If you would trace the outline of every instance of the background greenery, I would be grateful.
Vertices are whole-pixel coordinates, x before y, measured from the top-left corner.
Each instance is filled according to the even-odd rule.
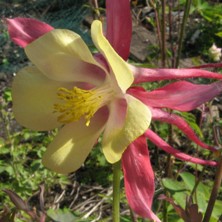
[[[48,221],[111,221],[111,198],[112,166],[107,163],[100,149],[100,143],[95,147],[80,170],[67,176],[59,175],[48,170],[41,164],[41,158],[47,146],[57,132],[36,132],[23,128],[16,123],[12,112],[11,85],[13,74],[26,65],[28,61],[22,49],[13,44],[10,40],[3,19],[0,28],[0,174],[0,221],[30,221],[30,213],[21,207],[28,203],[29,211],[41,217],[41,212],[46,212]],[[154,210],[163,221],[176,222],[183,221],[179,213],[183,212],[198,216],[198,212],[205,213],[215,176],[215,169],[210,167],[204,167],[177,160],[161,151],[148,141],[153,166],[156,176],[156,191],[154,201]],[[90,20],[98,16],[94,6],[90,1],[67,0],[63,1],[57,0],[52,1],[42,0],[12,0],[10,1],[0,1],[0,10],[2,18],[19,16],[37,18],[46,22],[55,27],[66,28],[73,30],[81,35],[89,46],[94,51],[88,31]],[[222,4],[216,1],[193,0],[190,11],[182,47],[181,63],[189,58],[189,64],[201,64],[205,62],[213,62],[209,55],[209,49],[215,42],[218,47],[222,47]],[[212,144],[217,140],[221,147],[221,104],[222,98],[219,97],[206,105],[208,110],[204,113],[200,110],[190,113],[177,113],[186,119],[199,136],[207,143]],[[160,63],[160,52],[156,32],[157,22],[152,12],[158,11],[161,18],[161,3],[157,1],[132,1],[132,12],[134,20],[138,26],[142,26],[151,31],[156,39],[156,43],[147,45],[149,53],[144,61],[136,61],[131,56],[130,61],[142,66],[158,67]],[[179,148],[185,152],[206,158],[216,158],[187,140],[179,130],[166,124],[154,122],[151,127],[163,138],[171,143],[175,148]],[[178,36],[181,19],[176,19],[183,11],[186,0],[170,1],[166,4],[166,17],[171,13],[175,13],[175,30],[172,36],[167,37],[167,64],[170,68],[171,61],[176,59],[171,46],[177,49]],[[137,218],[129,209],[125,198],[122,180],[121,209],[121,221],[148,221],[141,218]],[[210,222],[222,221],[221,215],[222,203],[222,190],[221,188]],[[160,83],[144,84],[145,89],[150,90],[165,84],[164,80]],[[104,17],[104,1],[98,1],[100,14]],[[210,110],[215,107],[219,115],[214,115]],[[7,190],[11,190],[16,193],[7,193]],[[203,114],[207,117],[201,122]],[[165,26],[171,27],[170,21]],[[201,83],[206,83],[210,80],[202,81]],[[217,129],[216,133],[212,129]]]

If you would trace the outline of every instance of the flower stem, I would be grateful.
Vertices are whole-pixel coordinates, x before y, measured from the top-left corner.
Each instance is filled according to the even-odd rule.
[[[204,218],[202,222],[209,222],[214,206],[216,200],[220,187],[222,180],[222,155],[220,158],[219,164],[217,168],[216,175],[212,191],[211,190],[211,194],[206,211]]]
[[[113,164],[113,222],[119,222],[120,220],[120,185],[121,167],[121,161],[117,162],[118,163]]]

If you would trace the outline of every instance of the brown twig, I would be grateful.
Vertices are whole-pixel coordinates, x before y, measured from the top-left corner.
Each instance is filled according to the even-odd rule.
[[[161,53],[161,57],[162,67],[164,68],[166,65],[166,0],[161,0],[162,6],[162,18],[161,25],[162,23],[161,30],[162,48]]]
[[[206,211],[204,218],[202,222],[209,222],[211,216],[215,203],[220,187],[222,180],[222,155],[220,158],[219,164],[217,168],[215,179],[212,191],[211,190],[211,194]]]
[[[162,50],[161,36],[160,25],[159,15],[156,7],[153,1],[154,0],[150,0],[150,4],[154,11],[155,15],[156,25],[156,29],[158,41],[160,49]],[[148,6],[148,1],[147,4]]]

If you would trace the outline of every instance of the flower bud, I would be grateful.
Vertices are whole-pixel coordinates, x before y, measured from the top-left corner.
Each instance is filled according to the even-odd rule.
[[[210,49],[209,47],[209,55],[212,60],[216,62],[220,61],[220,58],[222,54],[221,53],[221,48],[218,48],[214,43],[211,47]]]

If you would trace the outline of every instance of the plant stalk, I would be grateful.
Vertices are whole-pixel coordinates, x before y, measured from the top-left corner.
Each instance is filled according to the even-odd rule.
[[[182,22],[179,36],[178,49],[176,60],[176,62],[175,67],[178,68],[181,54],[183,41],[183,38],[185,30],[187,19],[189,15],[190,8],[192,0],[186,0],[185,8],[184,10],[184,14]]]
[[[155,5],[153,0],[150,0],[150,4],[154,11],[155,15],[156,25],[156,29],[157,37],[160,49],[162,52],[162,48],[161,35],[161,26],[159,17],[159,13],[156,7],[156,5]],[[146,0],[147,6],[149,6],[148,0]]]
[[[120,185],[121,167],[121,161],[116,162],[118,163],[113,164],[113,210],[113,222],[120,222]]]
[[[162,20],[161,24],[162,22],[161,31],[161,40],[162,38],[161,44],[162,42],[161,55],[162,67],[164,68],[166,65],[166,0],[161,0],[162,6]]]
[[[211,190],[211,194],[206,211],[204,218],[202,222],[209,222],[215,203],[220,187],[222,180],[222,155],[220,158],[219,164],[217,168],[215,179],[212,191]]]

